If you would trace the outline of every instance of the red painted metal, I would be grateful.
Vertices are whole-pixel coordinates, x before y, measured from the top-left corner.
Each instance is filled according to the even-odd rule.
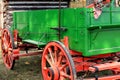
[[[13,33],[14,39],[14,41],[17,41],[18,33],[18,31],[16,30],[13,31],[14,35]]]
[[[120,68],[116,68],[112,69],[113,74],[115,75],[120,74]]]
[[[62,41],[66,47],[67,48],[69,49],[69,44],[68,39],[69,39],[66,35]]]
[[[68,59],[68,57],[65,52],[63,48],[58,44],[56,42],[52,42],[48,43],[44,50],[45,51],[34,52],[28,53],[26,53],[20,54],[20,47],[17,49],[13,49],[12,44],[11,35],[8,29],[4,29],[2,32],[1,43],[2,43],[1,48],[2,46],[2,53],[3,59],[5,64],[8,69],[12,69],[14,64],[14,60],[19,59],[19,57],[30,56],[42,54],[42,52],[43,52],[42,61],[42,71],[44,78],[44,80],[64,80],[66,78],[70,80],[74,80],[71,65]],[[113,72],[115,75],[103,77],[98,77],[98,80],[118,80],[120,79],[120,75],[118,75],[120,72],[120,62],[118,62],[119,59],[117,58],[120,58],[119,54],[120,54],[119,52],[115,54],[115,53],[104,54],[95,56],[88,57],[84,57],[82,56],[82,52],[78,52],[73,50],[69,50],[71,57],[72,55],[72,60],[74,61],[76,72],[87,71],[85,72],[89,71],[93,73],[97,71],[98,69],[98,71],[109,70],[113,71]],[[67,49],[69,49],[69,39],[66,35],[62,41]],[[18,32],[16,29],[14,32],[14,41],[17,41],[17,36]],[[105,59],[109,57],[110,57],[114,60],[105,61],[107,62],[102,62],[102,59],[105,58]],[[97,80],[94,78],[90,78],[88,79],[83,79],[86,80]],[[26,45],[22,45],[21,44],[22,48],[24,46],[26,47]],[[32,45],[27,45],[27,46],[30,46],[37,47]],[[97,70],[96,69],[97,67]]]
[[[8,69],[12,69],[14,65],[14,58],[12,57],[13,53],[13,46],[12,41],[12,37],[10,33],[9,29],[5,29],[2,31],[1,42],[1,47],[3,60],[5,65]]]
[[[19,56],[14,57],[14,55],[19,55],[20,53],[20,49],[14,49],[13,52],[13,58],[16,60],[20,59],[19,58]]]
[[[99,70],[97,71],[109,70],[116,69],[120,69],[120,62],[108,62],[110,63],[98,64],[94,65],[90,67],[89,66],[89,71],[94,72],[96,72],[96,68]]]
[[[114,56],[114,54],[109,53],[107,54],[102,54],[94,56],[88,57],[84,57],[86,61],[86,58],[88,60],[96,58],[105,58],[109,56],[110,58],[110,56]],[[82,56],[82,52],[78,52],[73,50],[70,50],[70,54],[74,56],[81,56],[80,59]]]
[[[98,79],[97,80],[120,80],[120,75],[112,75],[110,76],[102,77],[98,77]],[[95,80],[97,79],[95,78],[91,78],[87,79],[83,79],[86,80]]]
[[[116,62],[118,61],[118,57],[116,60],[115,58],[115,53],[113,54],[108,54],[100,55],[89,57],[84,57],[81,55],[82,54],[74,51],[70,51],[72,52],[72,56],[76,56],[77,54],[77,57],[73,57],[73,60],[75,64],[76,72],[86,71],[87,73],[88,70],[92,72],[93,73],[97,71],[96,68],[93,68],[96,67],[97,67],[98,70],[101,71],[105,70],[109,70],[113,71],[115,75],[120,73],[120,69],[119,65],[120,67],[120,62]],[[120,75],[116,75],[118,76],[112,76],[102,77],[98,77],[98,80],[113,80],[120,79]],[[102,60],[97,60],[97,61],[93,59],[104,58],[109,58],[107,57],[113,57],[113,61],[112,59],[108,61],[103,63]],[[95,78],[89,79],[91,78],[87,79],[82,79],[85,80],[97,80]],[[94,60],[95,61],[90,61],[90,60]],[[92,67],[90,66],[94,66],[95,67]]]
[[[77,72],[84,71],[88,71],[90,66],[96,65],[98,63],[103,61],[101,60],[97,60],[99,57],[100,59],[114,56],[113,54],[106,54],[100,55],[89,57],[84,57],[80,54],[82,53],[80,53],[72,50],[70,51],[72,56],[76,56],[77,57],[73,57],[73,60],[75,64],[76,70]]]
[[[75,75],[72,73],[72,70],[71,65],[68,59],[68,57],[65,52],[63,48],[58,44],[54,42],[49,42],[51,43],[48,43],[44,50],[42,58],[42,71],[44,80],[65,80],[67,78],[69,80],[74,80],[73,76]]]
[[[17,54],[13,54],[13,56],[14,58],[19,57],[31,56],[35,55],[39,55],[43,52],[41,51],[39,52],[35,52],[27,53]]]
[[[73,56],[72,59],[74,61],[75,65],[76,72],[87,71],[85,72],[90,71],[93,73],[96,72],[96,68],[93,68],[96,67],[97,67],[98,70],[101,71],[105,70],[109,70],[113,71],[113,72],[115,75],[115,76],[99,77],[98,77],[99,79],[98,80],[113,80],[120,79],[120,75],[117,75],[117,77],[116,74],[119,74],[120,72],[120,67],[119,69],[120,63],[120,62],[118,62],[119,59],[118,58],[120,57],[119,54],[120,54],[119,52],[115,54],[116,53],[111,54],[113,53],[104,54],[90,57],[84,57],[82,56],[82,52],[78,52],[73,50],[70,50],[70,54]],[[68,36],[66,39],[66,36],[63,40],[63,43],[66,44],[64,45],[68,47],[69,43],[68,44],[69,40],[68,42]],[[112,59],[113,60],[109,60],[105,62],[102,61],[102,59],[106,59],[111,57]],[[90,78],[92,79],[88,78],[90,79],[83,79],[86,80],[96,80],[95,78]],[[91,66],[95,66],[93,67],[91,67]]]
[[[82,56],[82,52],[78,52],[73,50],[70,50],[70,54],[73,55],[77,55]]]

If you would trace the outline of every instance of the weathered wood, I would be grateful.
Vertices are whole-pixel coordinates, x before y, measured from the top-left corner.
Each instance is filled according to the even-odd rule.
[[[79,1],[74,1],[70,2],[70,6],[71,8],[75,8],[86,7],[86,0],[77,0]]]

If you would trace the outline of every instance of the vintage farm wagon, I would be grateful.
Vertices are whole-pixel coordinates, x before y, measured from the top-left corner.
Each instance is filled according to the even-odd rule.
[[[89,4],[90,0],[86,0],[86,2],[88,6],[80,8],[70,8],[66,5],[69,3],[63,1],[63,2],[55,2],[27,1],[11,1],[5,2],[4,13],[3,11],[4,21],[4,27],[2,30],[1,44],[2,50],[2,55],[5,66],[9,69],[13,69],[15,61],[15,60],[19,59],[20,56],[29,56],[34,55],[41,54],[42,58],[41,67],[44,80],[84,80],[88,79],[93,80],[116,80],[120,79],[120,74],[119,76],[120,70],[120,34],[120,0],[96,0],[90,3]],[[106,70],[112,71],[112,74],[108,76],[103,77],[99,77],[97,73]],[[36,48],[40,50],[42,50],[42,52],[40,52],[28,53],[29,48]],[[21,47],[22,49],[23,47],[25,51],[26,49],[26,54],[20,54]],[[48,4],[45,6],[35,6],[39,4]],[[94,74],[91,78],[85,78],[91,76],[89,75]],[[9,12],[13,10],[17,10],[11,13]],[[52,5],[53,6],[48,6],[48,5]]]

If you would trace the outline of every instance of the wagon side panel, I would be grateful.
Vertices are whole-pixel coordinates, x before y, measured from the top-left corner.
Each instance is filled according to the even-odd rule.
[[[120,31],[120,25],[119,27],[120,23],[119,24],[120,20],[120,17],[119,19],[120,14],[118,13],[120,10],[119,8],[112,6],[113,7],[109,8],[108,7],[103,9],[103,12],[99,18],[97,19],[94,18],[93,13],[90,13],[90,15],[88,17],[91,19],[88,27],[89,45],[90,44],[88,51],[82,55],[89,56],[103,54],[118,52],[120,51],[120,35],[119,37]]]
[[[86,47],[85,45],[87,44],[86,37],[87,39],[87,35],[86,32],[87,34],[85,19],[86,14],[85,13],[86,9],[84,8],[77,9],[79,8],[75,9],[77,8],[72,8],[68,9],[64,9],[62,12],[62,18],[61,23],[62,21],[62,27],[66,28],[67,30],[67,31],[62,33],[63,38],[64,36],[68,36],[69,40],[69,45],[70,49],[80,52],[84,53],[86,49],[85,47]]]
[[[58,28],[59,24],[58,26],[58,10],[56,9],[54,10],[42,10],[34,11],[18,12],[14,13],[14,21],[15,23],[13,27],[18,30],[19,34],[19,35],[22,39],[22,40],[26,42],[35,44],[39,46],[41,45],[45,45],[48,42],[54,40],[58,40],[58,34],[57,30],[51,29],[54,28]]]
[[[19,32],[19,36],[24,39],[26,36],[26,32],[30,31],[29,30],[29,23],[28,25],[29,21],[28,22],[29,18],[29,14],[25,12],[20,12],[18,13],[14,13],[13,16],[14,16],[13,19],[14,25],[13,23],[12,29],[17,29]]]

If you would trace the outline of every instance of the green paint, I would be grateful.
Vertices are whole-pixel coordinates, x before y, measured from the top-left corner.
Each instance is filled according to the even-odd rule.
[[[113,4],[112,7],[107,7],[103,8],[102,13],[102,15],[97,19],[94,18],[92,9],[82,8],[74,8],[62,9],[61,12],[61,27],[63,27],[67,29],[67,31],[61,31],[61,38],[65,37],[63,36],[68,36],[69,38],[69,44],[70,49],[83,53],[83,56],[91,56],[100,54],[104,54],[113,52],[117,52],[120,51],[120,12],[120,8],[116,8]],[[16,29],[19,31],[19,35],[23,40],[24,41],[38,45],[38,47],[40,47],[44,45],[50,41],[54,40],[58,40],[58,33],[56,30],[50,29],[52,28],[56,28],[59,26],[58,23],[58,10],[56,9],[54,10],[43,10],[33,11],[19,12],[15,12],[14,15],[14,19],[13,30]]]

